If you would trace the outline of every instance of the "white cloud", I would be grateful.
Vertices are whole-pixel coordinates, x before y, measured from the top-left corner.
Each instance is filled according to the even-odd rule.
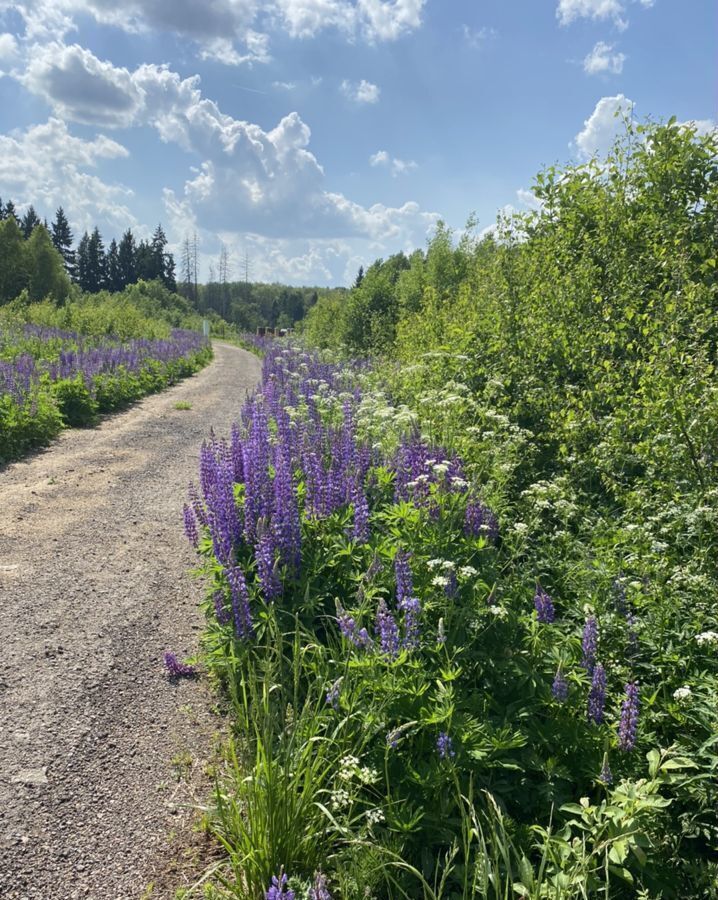
[[[407,161],[397,158],[392,158],[386,150],[380,150],[370,156],[369,162],[372,167],[387,167],[390,171],[393,177],[403,174],[407,174],[417,168],[417,163],[412,160]]]
[[[696,135],[700,137],[710,134],[718,129],[718,124],[714,121],[710,119],[703,119],[701,120],[688,120],[684,122],[677,123],[677,127],[695,129]]]
[[[32,126],[24,130],[0,135],[0,193],[22,206],[32,203],[50,216],[58,205],[62,205],[75,229],[90,229],[95,223],[116,233],[134,224],[136,220],[124,202],[133,192],[120,185],[110,185],[85,169],[97,167],[100,161],[128,157],[126,148],[103,135],[87,140],[71,136],[64,122],[51,117],[46,123]]]
[[[627,23],[623,16],[625,9],[623,0],[559,0],[556,14],[561,24],[566,25],[579,18],[588,18],[596,20],[610,19],[621,29],[626,27]]]
[[[556,15],[561,25],[567,25],[576,20],[582,18],[597,20],[611,20],[618,30],[624,30],[629,26],[626,17],[626,7],[629,2],[637,2],[644,8],[649,8],[653,6],[655,0],[559,0],[556,11]]]
[[[295,90],[297,86],[295,82],[275,81],[271,84],[275,89],[287,91],[291,91]]]
[[[609,151],[616,136],[622,127],[622,116],[632,114],[634,103],[622,94],[609,97],[604,97],[599,100],[590,116],[584,123],[584,128],[577,134],[574,142],[580,157],[588,159],[595,155],[603,155]]]
[[[17,41],[14,35],[9,33],[0,33],[0,63],[13,62],[17,60],[19,53],[19,49]]]
[[[542,201],[538,199],[532,191],[524,188],[519,188],[516,192],[517,198],[522,205],[529,208],[531,210],[537,211],[541,209],[542,205]]]
[[[487,41],[491,40],[497,37],[498,33],[493,27],[485,26],[478,28],[474,28],[466,24],[462,24],[461,31],[465,41],[470,47],[477,49],[485,45]]]
[[[600,41],[595,44],[592,50],[585,58],[583,64],[584,71],[588,74],[597,74],[602,73],[619,74],[622,72],[624,63],[626,59],[626,55],[621,52],[613,53],[614,45]]]
[[[380,89],[377,85],[363,79],[359,83],[349,81],[345,79],[341,84],[341,90],[347,98],[359,104],[373,104],[379,101]]]
[[[370,42],[395,40],[404,34],[420,27],[425,0],[281,0],[159,0],[0,0],[0,11],[8,8],[17,11],[25,22],[27,38],[31,41],[61,40],[76,27],[76,18],[89,15],[100,23],[113,26],[129,33],[157,32],[174,34],[195,44],[201,57],[230,65],[261,63],[270,60],[268,28],[280,28],[296,38],[311,37],[326,29],[338,29],[350,40],[360,37]]]
[[[328,28],[338,29],[351,37],[360,34],[370,41],[392,41],[421,26],[421,16],[426,0],[357,0],[353,2],[346,0],[276,0],[276,6],[285,28],[291,36],[302,38],[312,37],[322,30]]]
[[[32,47],[29,54],[29,62],[26,72],[20,79],[30,91],[42,97],[64,118],[85,123],[107,125],[113,127],[132,124],[145,100],[128,70],[100,60],[89,51],[77,45],[68,46],[52,43]]]

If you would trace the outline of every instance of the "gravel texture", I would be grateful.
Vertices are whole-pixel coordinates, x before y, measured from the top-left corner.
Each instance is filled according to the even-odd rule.
[[[213,701],[202,679],[169,680],[162,664],[162,652],[172,648],[181,659],[196,652],[203,623],[196,607],[202,588],[188,573],[195,560],[182,532],[182,507],[188,482],[197,478],[199,445],[213,427],[218,435],[227,434],[247,391],[259,381],[261,365],[257,358],[237,347],[215,343],[215,361],[202,372],[87,431],[66,431],[51,447],[0,471],[0,898],[124,900],[169,897],[198,870],[190,843],[193,798],[207,791],[203,770],[221,721],[211,710]],[[174,409],[178,400],[193,404],[189,412]]]

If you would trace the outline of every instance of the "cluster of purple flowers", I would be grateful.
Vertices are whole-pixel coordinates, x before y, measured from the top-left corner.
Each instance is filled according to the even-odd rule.
[[[454,758],[456,754],[453,748],[453,743],[451,737],[445,732],[441,732],[437,740],[437,750],[440,758],[445,759]]]
[[[624,751],[629,751],[633,749],[636,743],[638,719],[640,703],[639,698],[639,685],[634,682],[630,682],[625,685],[625,697],[622,706],[619,729],[619,748]]]
[[[180,662],[175,653],[171,651],[164,652],[163,660],[165,667],[169,675],[174,678],[181,677],[190,677],[197,674],[197,670],[191,666]]]
[[[606,674],[602,663],[597,663],[593,669],[591,686],[588,697],[588,721],[597,725],[603,721],[606,693]]]
[[[582,656],[581,665],[585,668],[589,675],[593,674],[598,648],[598,623],[595,616],[589,616],[584,625],[582,640]]]
[[[25,324],[22,329],[0,329],[0,356],[10,355],[10,359],[0,359],[0,395],[8,395],[17,406],[24,408],[33,398],[34,393],[43,377],[53,382],[63,379],[72,379],[80,375],[86,387],[93,392],[97,378],[124,373],[138,374],[155,363],[167,364],[183,359],[189,359],[208,345],[206,339],[194,332],[179,329],[173,330],[170,338],[159,340],[137,339],[124,342],[110,337],[92,338],[71,332]],[[25,352],[11,353],[14,347],[27,347]]]
[[[553,601],[549,594],[537,583],[534,598],[534,605],[536,610],[539,623],[548,624],[554,623],[555,617],[555,610]]]
[[[287,875],[283,873],[279,877],[273,876],[269,887],[265,895],[266,900],[295,900],[295,892],[287,887]]]
[[[565,702],[568,697],[569,689],[568,681],[562,671],[561,667],[559,667],[555,675],[552,687],[552,694],[554,698],[561,703]]]
[[[246,403],[228,441],[212,437],[201,449],[199,490],[191,485],[184,513],[185,532],[192,546],[199,546],[202,529],[207,528],[215,557],[228,573],[236,571],[242,558],[244,583],[252,597],[255,584],[265,603],[281,598],[286,584],[300,573],[302,561],[302,521],[327,518],[344,509],[353,517],[348,535],[359,544],[368,542],[370,535],[369,495],[375,466],[380,462],[394,473],[396,498],[427,506],[431,515],[438,513],[437,492],[452,493],[466,499],[466,533],[497,536],[496,520],[491,511],[469,494],[461,460],[415,436],[407,436],[391,459],[382,459],[360,435],[356,420],[361,394],[357,386],[357,366],[326,364],[315,354],[261,340],[264,353],[262,386]],[[400,550],[396,558],[396,608],[392,610],[385,601],[378,606],[375,623],[376,644],[388,658],[394,658],[401,648],[414,649],[419,645],[421,605],[414,593],[408,556]],[[251,616],[245,590],[232,589],[236,635],[246,637],[251,633]],[[356,646],[366,648],[374,644],[365,627],[360,629],[354,619],[341,611],[337,619],[342,634]],[[455,574],[446,591],[452,594],[456,588]]]

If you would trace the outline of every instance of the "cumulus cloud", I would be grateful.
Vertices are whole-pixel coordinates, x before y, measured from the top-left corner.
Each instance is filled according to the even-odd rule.
[[[351,82],[345,79],[341,84],[341,91],[347,98],[359,104],[373,104],[378,102],[380,94],[380,88],[375,84],[363,79],[359,82]]]
[[[80,47],[55,45],[45,53],[38,51],[22,81],[28,88],[41,96],[66,118],[88,124],[122,127],[148,125],[154,127],[163,141],[175,143],[200,159],[180,193],[168,192],[165,197],[166,208],[175,221],[183,219],[212,224],[215,229],[240,230],[276,237],[330,238],[360,236],[376,239],[401,239],[410,235],[421,243],[437,216],[422,211],[411,201],[396,209],[379,204],[366,208],[326,189],[323,169],[309,147],[311,130],[296,112],[289,113],[270,131],[223,113],[215,102],[202,96],[198,75],[184,79],[167,67],[145,64],[130,72],[98,58]],[[411,164],[398,160],[388,162],[397,173]]]
[[[129,156],[125,147],[103,135],[87,140],[69,134],[66,123],[51,117],[46,123],[32,126],[24,130],[0,135],[0,183],[3,195],[11,198],[20,206],[32,203],[51,214],[58,205],[62,205],[75,228],[90,229],[95,223],[116,232],[136,223],[135,219],[125,203],[132,193],[129,189],[120,185],[107,184],[97,175],[89,171],[103,161]]]
[[[90,16],[100,23],[116,27],[130,33],[170,32],[194,43],[202,57],[230,65],[262,63],[270,59],[268,30],[278,28],[297,38],[309,38],[326,29],[337,29],[351,40],[362,38],[370,42],[394,40],[420,26],[425,0],[252,0],[136,0],[0,0],[0,9],[13,8],[24,18],[27,38],[32,41],[61,40],[74,29],[78,16]]]
[[[597,74],[601,73],[618,74],[622,72],[624,63],[626,59],[626,55],[621,52],[614,52],[614,45],[600,41],[595,44],[592,50],[585,58],[583,64],[584,71],[588,74]]]
[[[611,20],[620,31],[628,27],[628,21],[626,17],[627,7],[629,2],[637,3],[644,8],[652,7],[655,0],[559,0],[556,11],[556,15],[561,25],[567,25],[577,19],[584,18],[595,20]]]
[[[624,17],[625,6],[622,0],[559,0],[556,12],[560,24],[567,25],[579,18],[588,18],[596,20],[611,19],[617,27],[623,29],[628,25]]]
[[[580,158],[589,159],[595,155],[603,155],[609,151],[616,137],[622,126],[622,115],[632,115],[634,103],[622,94],[616,96],[604,97],[599,100],[589,118],[585,120],[583,129],[576,136],[574,142]]]
[[[100,60],[89,51],[77,45],[68,46],[52,43],[44,45],[36,45],[29,54],[29,63],[26,71],[19,80],[32,92],[44,98],[62,117],[85,123],[115,127],[132,124],[144,102],[144,97],[128,70]]]
[[[417,169],[417,163],[412,160],[407,161],[393,157],[385,150],[380,150],[370,156],[369,162],[372,167],[384,167],[388,168],[393,177],[403,174],[407,174],[411,171]]]

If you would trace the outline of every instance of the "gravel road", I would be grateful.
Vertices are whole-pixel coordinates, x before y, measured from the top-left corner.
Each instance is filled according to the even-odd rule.
[[[50,448],[0,471],[0,898],[123,900],[170,897],[198,865],[189,852],[192,793],[205,790],[203,767],[222,722],[211,711],[213,700],[201,680],[169,681],[160,662],[165,649],[174,649],[181,658],[196,652],[203,622],[196,607],[202,588],[188,573],[195,559],[182,533],[181,512],[188,480],[196,480],[199,446],[213,426],[218,435],[227,434],[247,391],[259,380],[261,365],[254,356],[234,346],[215,344],[215,361],[200,373],[91,429],[66,431]],[[174,409],[178,400],[193,404],[189,412]]]

